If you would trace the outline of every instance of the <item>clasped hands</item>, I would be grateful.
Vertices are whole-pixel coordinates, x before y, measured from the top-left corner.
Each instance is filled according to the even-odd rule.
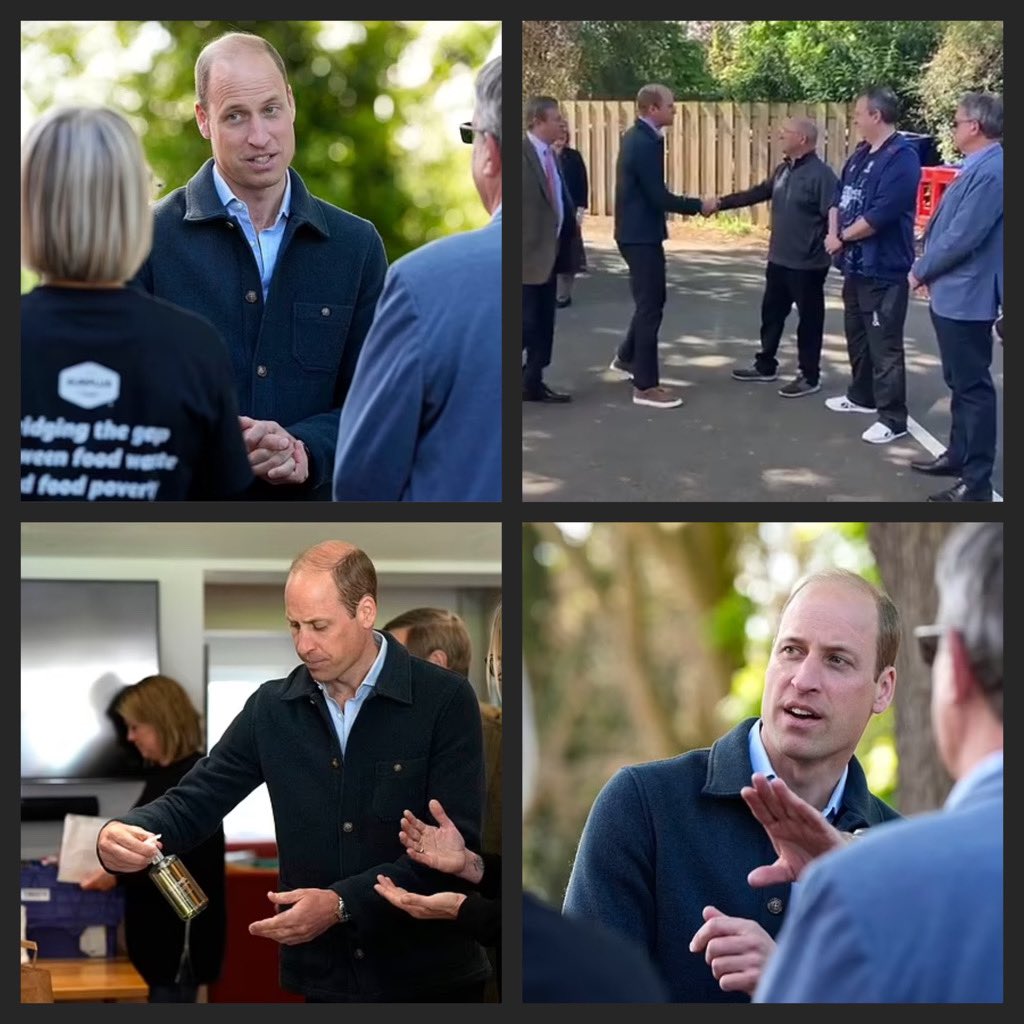
[[[797,881],[809,863],[823,854],[843,846],[849,837],[829,824],[820,812],[791,791],[782,779],[767,779],[761,772],[752,775],[752,785],[741,788],[741,796],[768,835],[778,856],[774,863],[756,868],[748,874],[748,883],[753,887],[763,887]],[[703,954],[722,990],[754,993],[764,967],[775,948],[775,942],[759,924],[750,919],[728,916],[713,905],[703,909],[704,923],[690,941],[690,951]]]
[[[701,216],[708,218],[719,211],[721,201],[719,197],[703,197],[701,201],[702,203]]]
[[[304,444],[275,421],[255,419],[240,415],[239,420],[252,472],[255,476],[275,485],[287,484],[296,485],[304,483],[308,477],[309,471],[308,458]]]

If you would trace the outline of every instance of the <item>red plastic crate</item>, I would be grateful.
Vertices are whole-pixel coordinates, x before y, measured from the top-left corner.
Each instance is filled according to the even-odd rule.
[[[915,225],[919,232],[922,232],[938,205],[945,190],[959,173],[960,167],[943,166],[923,167],[918,187],[915,217]]]

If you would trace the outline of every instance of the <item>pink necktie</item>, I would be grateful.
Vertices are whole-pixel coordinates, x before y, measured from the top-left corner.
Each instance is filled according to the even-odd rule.
[[[553,207],[557,210],[556,185],[552,151],[550,148],[546,151],[545,158],[545,167],[549,190],[549,197]]]

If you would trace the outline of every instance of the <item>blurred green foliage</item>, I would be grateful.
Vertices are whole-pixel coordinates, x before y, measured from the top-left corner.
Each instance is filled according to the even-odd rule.
[[[151,65],[128,70],[111,82],[102,100],[127,116],[141,136],[147,156],[164,193],[184,184],[210,155],[210,144],[199,135],[194,120],[194,61],[205,44],[231,29],[256,33],[271,42],[283,56],[296,102],[296,153],[293,165],[313,194],[373,222],[381,234],[390,261],[436,237],[482,225],[489,219],[471,181],[470,148],[459,141],[457,123],[440,118],[434,103],[457,74],[474,76],[485,62],[501,24],[455,23],[432,51],[427,79],[415,85],[403,84],[395,70],[404,53],[419,42],[424,22],[351,22],[347,45],[327,46],[323,21],[166,21],[113,23],[115,44],[126,51],[136,49],[144,32],[151,38],[156,24],[163,30],[162,45],[153,55]],[[22,33],[23,60],[45,61],[61,78],[97,78],[96,62],[104,59],[87,44],[88,23],[51,23]],[[52,103],[55,78],[49,75],[23,76],[30,103],[40,112]]]

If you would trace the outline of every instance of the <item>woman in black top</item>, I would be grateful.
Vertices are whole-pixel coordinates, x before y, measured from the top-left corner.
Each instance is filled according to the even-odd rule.
[[[152,241],[151,180],[139,142],[123,117],[104,108],[70,107],[51,111],[32,127],[23,143],[21,173],[22,263],[39,274],[43,282],[21,300],[22,378],[21,441],[21,495],[24,500],[120,500],[215,499],[238,496],[253,480],[241,430],[229,354],[221,337],[207,321],[126,285],[148,254]]]
[[[125,938],[129,958],[150,987],[149,1002],[196,1002],[198,986],[217,980],[224,955],[226,923],[224,835],[222,827],[183,858],[188,869],[210,900],[208,906],[190,922],[187,953],[185,957],[185,926],[146,872],[116,876],[101,870],[81,883],[83,889],[109,889],[120,883],[125,891]],[[125,689],[115,702],[115,711],[125,722],[128,738],[151,767],[146,784],[134,807],[149,803],[177,784],[202,757],[200,717],[182,686],[170,677],[155,675]]]
[[[582,218],[589,204],[589,187],[587,169],[581,153],[569,145],[570,139],[569,129],[566,125],[563,129],[563,138],[553,144],[566,188],[573,202],[576,212],[576,222],[571,243],[565,248],[563,256],[556,267],[557,281],[556,305],[562,309],[571,304],[572,285],[576,274],[586,270],[586,257],[581,228]]]

